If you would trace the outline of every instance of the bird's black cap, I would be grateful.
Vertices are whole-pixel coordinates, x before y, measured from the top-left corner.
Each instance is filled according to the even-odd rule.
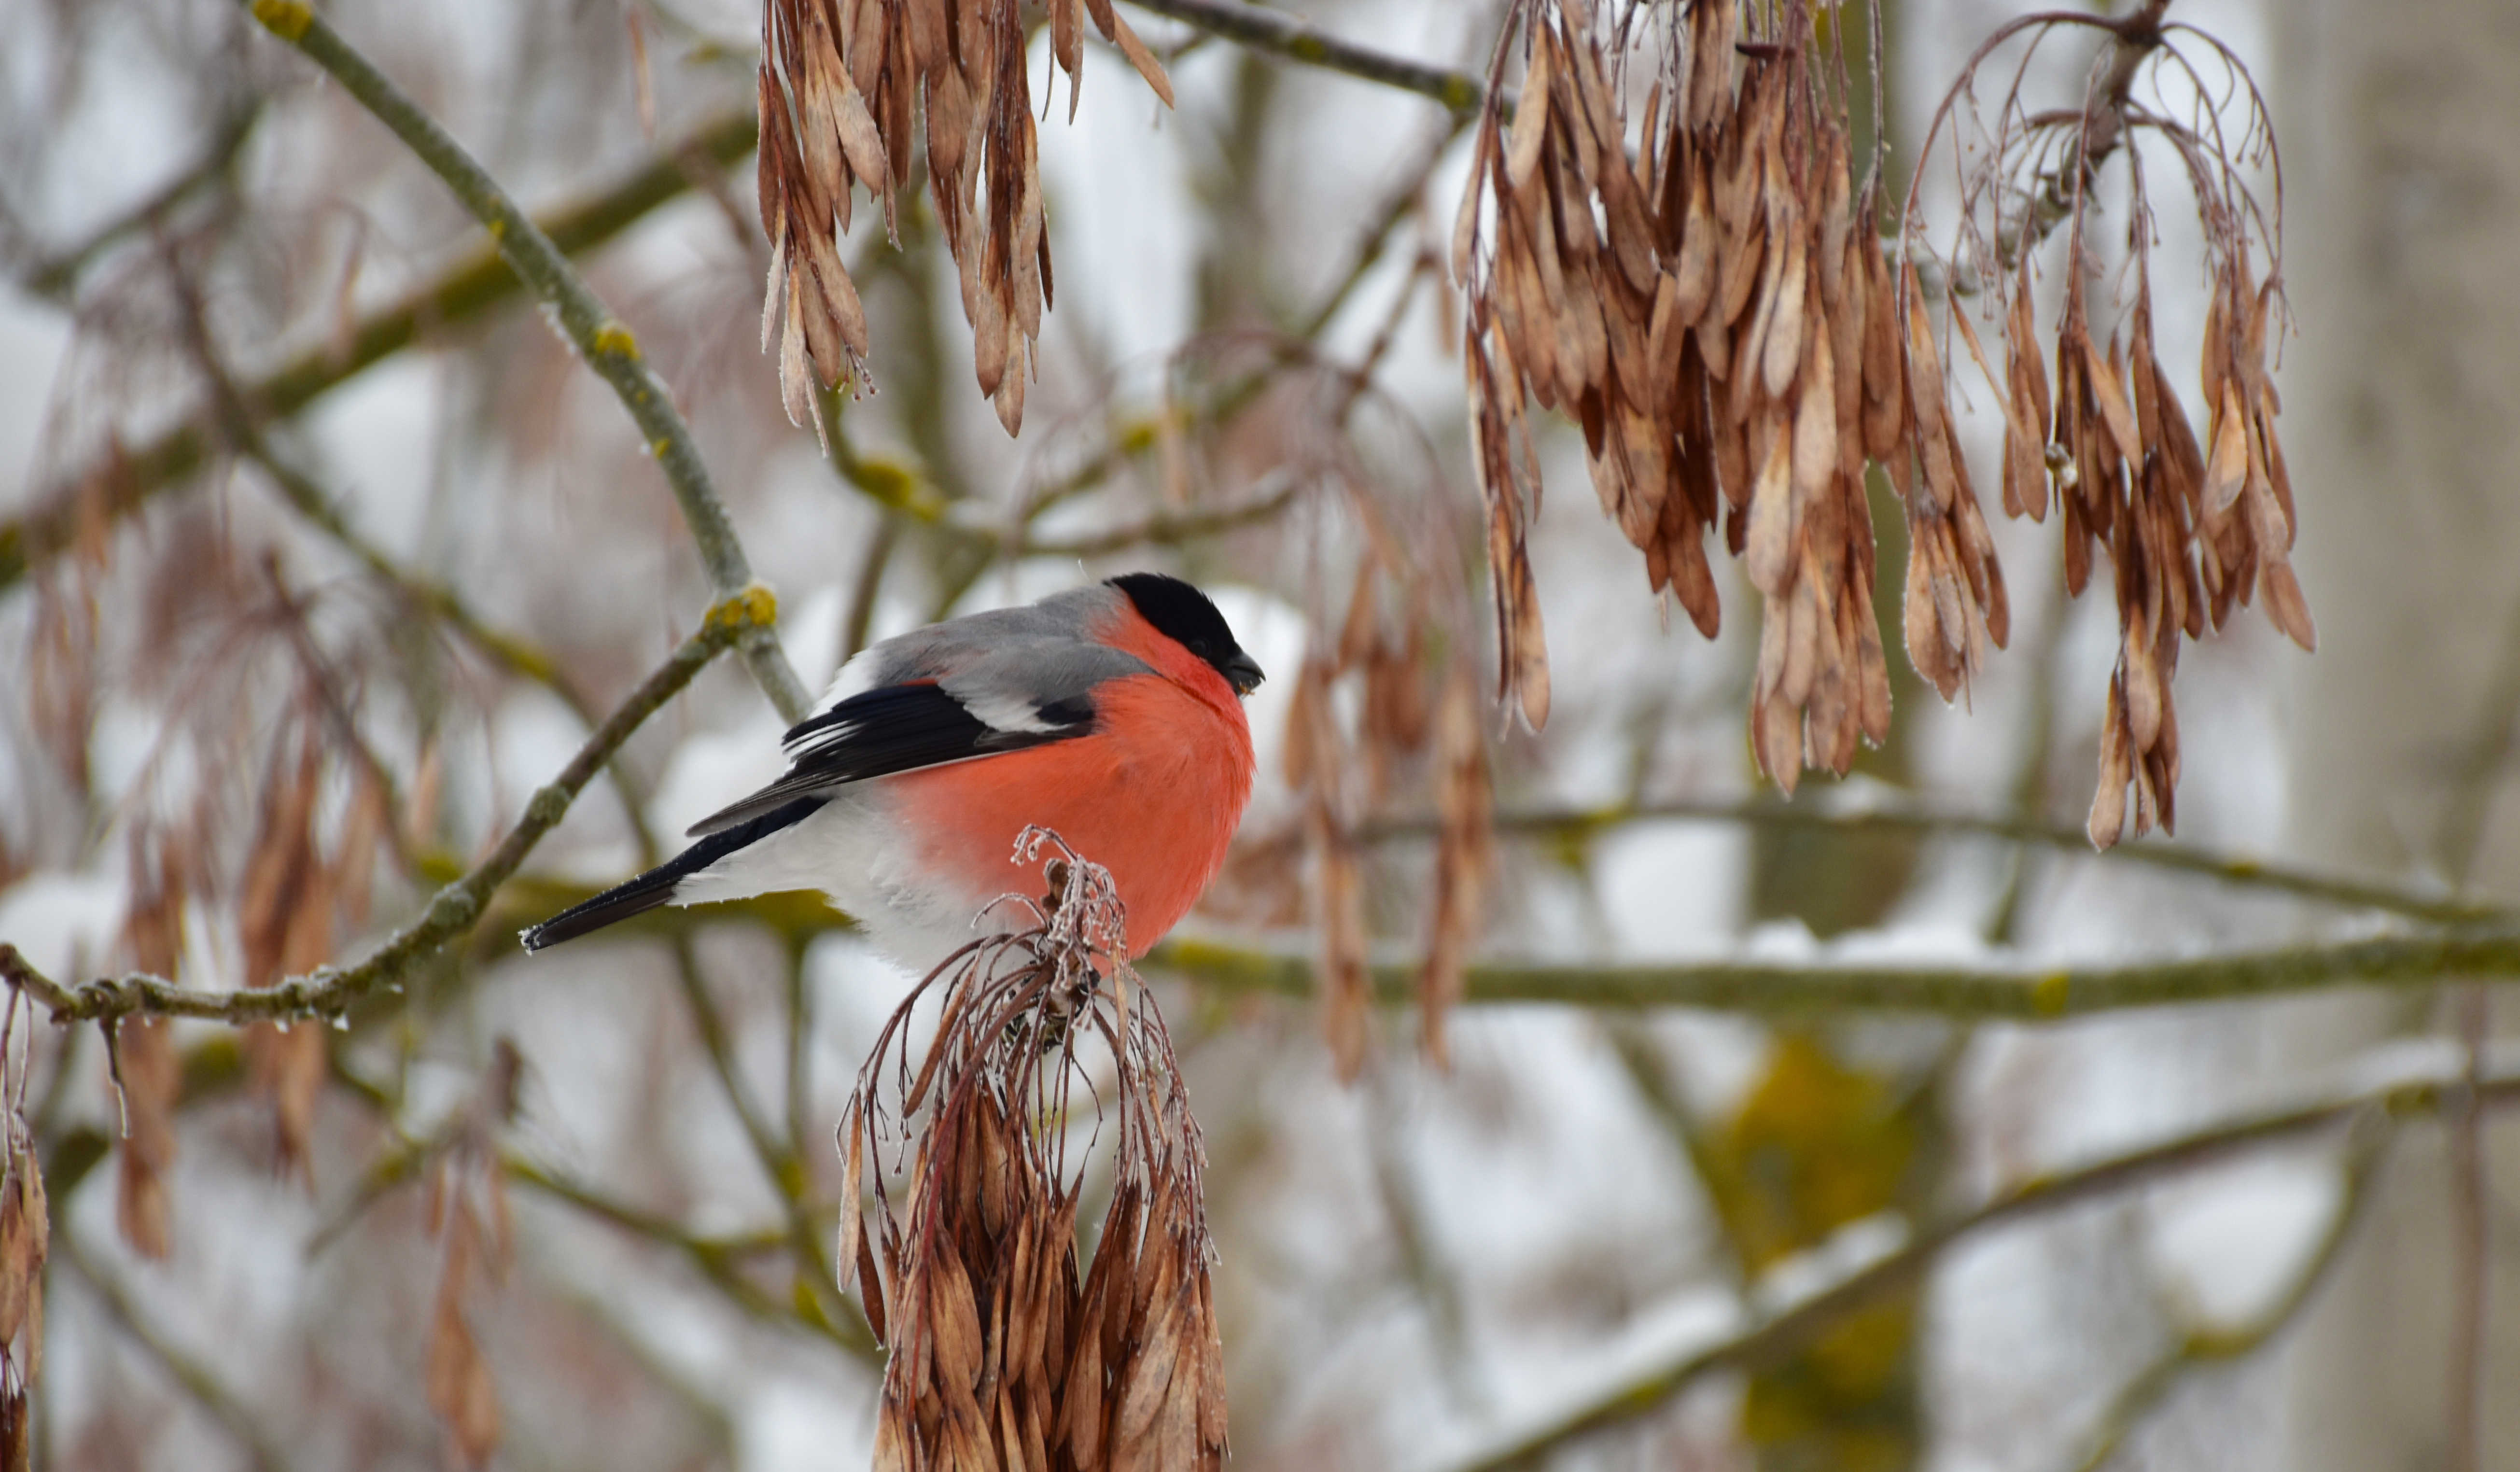
[[[1160,573],[1135,572],[1108,579],[1106,584],[1121,591],[1149,624],[1215,668],[1239,694],[1247,694],[1261,684],[1265,676],[1256,662],[1241,648],[1222,614],[1202,592],[1188,582]]]

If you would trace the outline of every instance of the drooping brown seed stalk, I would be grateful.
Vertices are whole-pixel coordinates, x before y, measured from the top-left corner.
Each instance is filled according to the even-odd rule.
[[[1668,24],[1659,74],[1632,136],[1617,42],[1631,27],[1599,25],[1589,6],[1527,0],[1508,27],[1524,41],[1525,78],[1508,129],[1502,105],[1504,44],[1455,241],[1455,272],[1468,298],[1465,357],[1499,611],[1504,691],[1535,726],[1547,715],[1547,670],[1525,542],[1541,491],[1524,401],[1559,410],[1583,425],[1593,482],[1604,512],[1644,555],[1649,586],[1674,598],[1708,638],[1720,628],[1720,601],[1704,541],[1718,526],[1767,603],[1752,714],[1753,748],[1762,766],[1789,791],[1804,764],[1845,772],[1860,737],[1887,736],[1890,690],[1872,602],[1873,538],[1864,480],[1867,457],[1887,455],[1909,422],[1889,279],[1874,241],[1875,194],[1848,137],[1842,75],[1833,93],[1806,4],[1747,8],[1701,0]],[[1943,559],[1967,572],[1970,601],[2001,585],[1952,496],[1927,520],[1960,527]]]
[[[465,1307],[471,1286],[480,1276],[503,1277],[514,1252],[514,1229],[505,1186],[506,1173],[497,1153],[499,1134],[515,1119],[523,1073],[523,1059],[513,1043],[502,1038],[472,1098],[458,1113],[431,1150],[426,1174],[428,1233],[445,1243],[426,1360],[426,1388],[428,1404],[446,1428],[453,1458],[472,1468],[486,1464],[500,1442],[503,1420],[495,1379]]]
[[[1018,429],[1043,313],[1052,304],[1053,275],[1038,168],[1022,10],[1018,0],[769,0],[763,11],[758,188],[762,224],[774,249],[763,318],[763,347],[778,335],[784,399],[792,423],[816,420],[812,386],[852,387],[870,350],[864,308],[839,254],[839,239],[851,226],[854,185],[879,201],[895,241],[900,192],[914,187],[914,156],[922,147],[937,224],[960,271],[964,310],[972,329],[977,379],[1010,434]],[[1049,0],[1053,61],[1069,75],[1071,112],[1082,68],[1085,20],[1116,45],[1169,107],[1173,99],[1165,69],[1106,0]]]
[[[2044,518],[2052,492],[2063,513],[2063,574],[2069,595],[2081,595],[2106,552],[2120,626],[2120,649],[2103,712],[2098,779],[2087,827],[2096,846],[2118,842],[2132,813],[2135,832],[2175,826],[2180,739],[2171,687],[2181,645],[2224,626],[2233,606],[2262,595],[2272,623],[2308,650],[2316,632],[2288,556],[2296,521],[2275,423],[2279,402],[2267,369],[2271,338],[2280,334],[2280,215],[2260,209],[2243,169],[2266,164],[2280,200],[2280,171],[2262,98],[2238,59],[2202,31],[2163,23],[2164,0],[2120,19],[2049,15],[2016,21],[1987,40],[1938,111],[1924,149],[1959,132],[1977,67],[2008,40],[2024,35],[2031,50],[2059,31],[2099,31],[2107,44],[2081,108],[2031,112],[2020,98],[2021,62],[1975,164],[1958,167],[1958,215],[1946,278],[1983,284],[1989,317],[2001,322],[2006,361],[1999,377],[1962,307],[1950,319],[2004,406],[2003,505],[2007,514]],[[2156,351],[2151,253],[2158,231],[2142,155],[2130,139],[2159,140],[2181,162],[2199,223],[2208,290],[2200,384],[2208,430],[2202,444]],[[2124,159],[2124,265],[2132,294],[2108,300],[2092,216],[2092,197],[2111,158]],[[2034,268],[2041,245],[2060,229],[2065,238],[2053,349],[2039,341]],[[1912,254],[1931,255],[1913,190],[1901,228]],[[1929,331],[1910,337],[1911,374],[1934,361]],[[2183,44],[2221,64],[2224,85],[2211,88]],[[2227,132],[2221,97],[2233,100],[2241,125]],[[2252,271],[2259,250],[2272,263],[2263,282]],[[2184,117],[2166,98],[2192,90]]]
[[[1048,846],[1063,854],[1047,869],[1057,892],[1033,903],[1030,928],[973,942],[923,980],[887,1022],[842,1116],[843,1210],[838,1261],[859,1285],[871,1322],[889,1348],[874,1464],[878,1468],[1170,1469],[1222,1467],[1227,1411],[1201,1185],[1203,1152],[1159,1012],[1127,964],[1122,912],[1107,872],[1068,852],[1053,833],[1031,828],[1017,846],[1027,863]],[[1086,1156],[1112,1124],[1112,1194],[1089,1264],[1081,1270],[1076,1236]],[[914,1067],[908,1032],[913,1010],[932,996],[942,1008],[935,1040]],[[897,1179],[908,1193],[897,1209],[890,1193]]]
[[[116,1207],[117,1227],[125,1242],[142,1257],[163,1261],[172,1248],[172,1205],[167,1178],[175,1161],[177,1143],[173,1117],[181,1087],[181,1069],[170,1019],[130,1017],[114,1025],[110,1075],[115,1089],[124,1137],[118,1155]],[[122,945],[135,971],[171,980],[183,975],[185,911],[194,879],[180,845],[167,832],[137,823],[127,853],[132,900],[124,923]]]

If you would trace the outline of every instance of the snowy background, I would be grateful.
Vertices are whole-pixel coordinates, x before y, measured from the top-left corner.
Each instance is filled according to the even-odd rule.
[[[275,1176],[271,1121],[225,1028],[186,1024],[170,1256],[152,1262],[116,1231],[115,1108],[94,1033],[36,1029],[29,1106],[56,1184],[38,1465],[428,1467],[450,1457],[421,1387],[437,1271],[413,1154],[471,1099],[503,1038],[527,1065],[505,1158],[570,1194],[515,1178],[516,1263],[468,1301],[505,1410],[504,1466],[846,1468],[868,1461],[878,1365],[836,1329],[783,1238],[792,1209],[826,1244],[838,1174],[828,1137],[858,1062],[910,979],[851,935],[727,916],[520,958],[500,925],[637,866],[643,828],[663,838],[775,772],[778,718],[731,660],[706,673],[628,746],[623,785],[591,788],[476,944],[335,1038],[306,1179]],[[1205,1132],[1238,1467],[1457,1467],[1759,1320],[2010,1187],[2250,1113],[2464,1066],[2420,999],[2342,1018],[2326,1001],[2233,1003],[2039,1026],[1506,1004],[1457,1012],[1448,1072],[1422,1062],[1409,1012],[1381,1011],[1364,1078],[1338,1082],[1311,1004],[1182,979],[1162,991]],[[787,418],[756,330],[764,266],[748,158],[717,165],[582,262],[690,417],[810,687],[865,641],[1146,564],[1197,578],[1274,680],[1249,705],[1263,779],[1226,891],[1187,928],[1231,945],[1309,955],[1299,810],[1280,762],[1293,676],[1354,579],[1336,502],[1305,494],[1275,521],[1112,555],[997,558],[983,543],[1103,444],[1125,444],[1117,469],[1030,524],[1054,540],[1250,494],[1307,430],[1298,414],[1157,429],[1204,359],[1310,322],[1395,189],[1415,199],[1308,349],[1346,365],[1390,331],[1355,438],[1376,489],[1476,524],[1450,290],[1417,263],[1445,250],[1468,155],[1437,105],[1130,15],[1172,66],[1172,112],[1097,42],[1071,123],[1062,87],[1040,128],[1058,288],[1023,434],[1010,441],[975,392],[951,264],[913,209],[896,253],[864,202],[848,248],[874,323],[873,393],[841,417],[855,454],[910,470],[950,504],[936,526],[862,495]],[[56,978],[122,968],[135,829],[184,823],[230,892],[194,897],[181,979],[240,984],[231,898],[295,684],[288,640],[312,639],[375,759],[397,777],[406,853],[379,861],[372,918],[337,945],[358,956],[495,838],[585,736],[567,701],[434,627],[242,459],[221,454],[0,589],[0,935]],[[481,236],[440,185],[314,69],[219,0],[0,1],[0,515],[85,495],[202,400],[206,374],[175,276],[193,282],[211,354],[238,380],[347,351],[349,326],[469,259]],[[1528,814],[1680,803],[1731,812],[1503,841],[1481,955],[1583,964],[1711,959],[2061,968],[2351,936],[2386,922],[2266,888],[1969,834],[1834,837],[1769,825],[1743,732],[1757,600],[1729,561],[1720,640],[1670,619],[1586,489],[1579,436],[1557,425],[1536,553],[1556,697],[1545,735],[1491,729],[1500,810]],[[2347,1153],[2333,1131],[2237,1152],[1966,1237],[1837,1353],[1754,1376],[1730,1371],[1559,1455],[1563,1465],[2074,1467],[2123,1431],[2125,1466],[2298,1466],[2318,1422],[2292,1356],[2324,1321],[2286,1313],[2349,1204]],[[673,504],[615,402],[527,307],[512,300],[353,374],[265,430],[380,554],[549,654],[589,708],[605,711],[694,626],[709,595]],[[756,10],[741,0],[343,3],[325,12],[535,209],[598,194],[703,124],[750,109]],[[1884,805],[2080,824],[2116,630],[2104,599],[2064,602],[2052,524],[1996,527],[2015,594],[2012,647],[1956,709],[1900,670],[1898,736],[1842,783],[1811,776],[1796,805],[1850,814]],[[2411,837],[2401,854],[2304,854],[2294,845],[2301,654],[2249,614],[2182,668],[2182,843],[2230,856],[2345,862],[2435,889],[2467,877]],[[1913,140],[1962,58],[2011,8],[1990,0],[1919,0],[1894,8],[1891,129]],[[1365,46],[1481,70],[1496,6],[1318,0],[1309,19]],[[676,943],[731,1028],[733,1073],[802,1162],[791,1199],[755,1149],[694,1028]],[[1396,839],[1370,854],[1372,932],[1397,957],[1421,942],[1426,845]],[[2266,77],[2278,67],[2259,6],[2180,5]],[[2195,362],[2199,282],[2163,271],[2164,361]],[[1377,811],[1427,812],[1423,773],[1403,762]],[[1466,556],[1462,641],[1484,640],[1485,589]],[[2001,416],[1982,394],[1966,432],[1991,467]],[[2354,603],[2311,577],[2324,635]],[[2069,93],[2090,54],[2061,48],[2051,67]],[[2162,260],[2193,236],[2166,209]]]

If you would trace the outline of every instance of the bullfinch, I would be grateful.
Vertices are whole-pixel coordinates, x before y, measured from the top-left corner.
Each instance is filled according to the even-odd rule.
[[[1213,603],[1189,582],[1140,571],[1019,606],[964,616],[876,644],[846,663],[818,710],[786,734],[787,775],[690,828],[697,842],[672,860],[521,933],[524,949],[536,952],[652,909],[803,889],[823,890],[885,952],[923,971],[974,937],[973,917],[1000,896],[1044,893],[1046,855],[1027,870],[1011,863],[1018,834],[1035,825],[1055,830],[1075,853],[1109,870],[1123,905],[1131,954],[1141,956],[1184,915],[1218,871],[1254,786],[1255,755],[1241,701],[1264,678]]]

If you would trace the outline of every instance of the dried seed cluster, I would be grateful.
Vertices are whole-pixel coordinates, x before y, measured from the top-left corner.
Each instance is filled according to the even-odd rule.
[[[427,1226],[431,1235],[443,1239],[444,1254],[427,1357],[426,1386],[428,1403],[444,1424],[457,1459],[473,1468],[486,1463],[500,1440],[502,1420],[495,1381],[463,1307],[475,1273],[503,1276],[513,1254],[514,1231],[497,1146],[499,1134],[516,1114],[523,1068],[521,1056],[510,1041],[501,1039],[474,1095],[456,1117],[429,1162],[427,1177]]]
[[[1624,90],[1610,81],[1623,55],[1580,4],[1535,0],[1519,9],[1529,61],[1509,130],[1494,86],[1455,241],[1455,270],[1469,297],[1465,355],[1498,599],[1505,691],[1535,725],[1547,715],[1547,673],[1524,539],[1540,491],[1523,400],[1559,409],[1583,424],[1593,480],[1604,512],[1644,555],[1650,586],[1670,593],[1709,638],[1722,616],[1704,539],[1718,528],[1767,602],[1753,709],[1754,750],[1763,767],[1789,790],[1805,763],[1844,772],[1860,738],[1887,736],[1890,691],[1872,602],[1872,531],[1864,481],[1866,459],[1887,457],[1911,429],[1894,290],[1874,238],[1874,190],[1857,187],[1847,127],[1814,46],[1805,8],[1756,9],[1749,29],[1733,4],[1696,3],[1668,27],[1668,55],[1641,113],[1634,157]],[[1937,568],[1953,571],[1950,629],[1928,628],[1938,666],[1974,667],[1965,609],[2002,593],[1975,505],[1956,495],[1911,506],[1932,527]]]
[[[878,1468],[1219,1469],[1226,1451],[1226,1402],[1201,1187],[1203,1153],[1159,1013],[1127,965],[1119,903],[1108,874],[1036,828],[1017,847],[1027,864],[1047,845],[1065,855],[1047,868],[1057,891],[1036,905],[1037,925],[972,944],[923,981],[886,1023],[842,1117],[843,1209],[838,1260],[859,1284],[875,1331],[889,1347],[874,1464]],[[1086,1079],[1100,1107],[1088,1133],[1118,1117],[1112,1196],[1089,1265],[1080,1273],[1076,1235],[1083,1159],[1069,1157],[1076,1086]],[[924,1059],[913,1068],[907,1030],[912,1011],[932,991],[941,993],[942,1022]],[[906,1177],[907,1200],[894,1211],[887,1177]],[[858,1215],[874,1160],[872,1221]]]
[[[172,1116],[181,1089],[181,1064],[173,1044],[171,1021],[134,1016],[117,1023],[110,1067],[120,1093],[123,1138],[118,1154],[116,1211],[118,1231],[135,1252],[154,1260],[165,1260],[172,1247],[172,1206],[166,1178],[177,1157]],[[134,970],[173,981],[182,975],[185,908],[190,879],[177,844],[143,824],[128,847],[132,898],[123,928],[123,948]]]
[[[838,239],[851,226],[854,183],[879,201],[895,242],[899,193],[913,187],[914,155],[923,141],[932,206],[960,273],[964,308],[972,329],[978,383],[1010,434],[1019,428],[1043,313],[1052,302],[1053,275],[1038,168],[1022,10],[1017,0],[772,0],[763,8],[758,191],[763,227],[774,247],[762,328],[764,349],[777,332],[784,397],[791,422],[814,420],[813,384],[852,386],[870,349],[863,305],[838,253]],[[1071,114],[1082,68],[1085,21],[1116,45],[1169,107],[1173,95],[1162,66],[1106,0],[1050,0],[1052,57],[1069,76]]]
[[[1499,624],[1501,694],[1536,726],[1549,706],[1545,647],[1526,541],[1541,490],[1527,402],[1580,423],[1601,509],[1643,554],[1647,578],[1711,638],[1721,613],[1703,539],[1720,529],[1766,603],[1750,715],[1759,765],[1789,792],[1804,765],[1845,772],[1860,739],[1887,736],[1890,689],[1872,603],[1876,548],[1865,489],[1868,462],[1880,464],[1902,501],[1911,550],[1902,602],[1910,660],[1948,701],[2009,637],[2009,598],[1950,406],[1949,350],[1927,289],[1991,284],[2008,359],[1998,376],[1964,309],[1949,319],[2005,409],[2002,503],[2007,514],[2044,518],[2052,492],[2065,509],[2065,582],[2079,596],[2100,545],[2112,560],[2123,640],[2102,735],[2093,842],[2115,842],[2133,803],[2136,831],[2172,824],[2179,757],[2170,688],[2181,633],[2194,639],[2259,594],[2277,627],[2308,648],[2315,632],[2287,555],[2295,525],[2266,357],[2280,312],[2279,267],[2254,277],[2252,249],[2279,261],[2279,225],[2257,208],[2241,167],[2273,157],[2262,100],[2235,58],[2201,36],[2230,75],[2182,122],[2132,94],[2166,59],[2195,80],[2153,3],[2122,19],[2048,14],[1999,28],[1944,101],[1924,152],[1972,90],[1976,66],[2016,33],[2098,32],[2113,49],[2091,96],[2074,111],[2031,112],[2015,88],[2000,104],[1993,146],[1963,171],[1960,243],[1942,265],[1925,243],[1913,190],[1903,212],[1895,266],[1876,239],[1878,168],[1859,170],[1845,117],[1846,74],[1821,43],[1839,18],[1830,5],[1698,0],[1661,12],[1657,74],[1632,126],[1624,71],[1657,18],[1633,5],[1612,22],[1585,0],[1518,0],[1499,51],[1452,261],[1467,299],[1465,365]],[[2094,328],[2086,205],[2099,167],[2139,129],[2166,139],[2185,166],[2204,232],[2211,291],[2202,380],[2210,427],[2202,447],[2155,357],[2148,259],[2153,224],[2139,157],[2126,150],[2136,300],[2113,331]],[[2042,348],[2031,292],[2031,255],[2049,232],[2070,221],[2064,302],[2050,348]],[[1525,73],[1508,126],[1502,96],[1516,37]],[[2227,134],[2218,99],[2239,98],[2245,125]]]
[[[1303,801],[1305,845],[1313,860],[1326,1039],[1341,1078],[1353,1081],[1365,1064],[1372,1004],[1363,857],[1355,832],[1365,813],[1383,802],[1401,762],[1426,765],[1437,818],[1437,849],[1424,958],[1418,974],[1422,1047],[1439,1067],[1448,1057],[1445,1014],[1461,995],[1467,957],[1478,933],[1492,862],[1492,790],[1474,676],[1465,660],[1430,658],[1429,630],[1447,627],[1439,606],[1450,602],[1430,569],[1412,564],[1368,508],[1373,551],[1362,558],[1335,642],[1320,641],[1297,675],[1282,758],[1288,786]],[[1337,690],[1343,681],[1358,686],[1353,734],[1341,716]]]
[[[2037,20],[2014,23],[1987,45],[2026,29],[2035,44],[2060,25],[2110,32],[2117,54],[2110,92],[2076,112],[2031,114],[2007,94],[1983,165],[1964,176],[1956,272],[1983,278],[2004,337],[2004,373],[1997,375],[1964,310],[1951,319],[2004,409],[2002,502],[2006,514],[2044,519],[2052,488],[2062,510],[2064,573],[2068,593],[2080,597],[2095,569],[2094,545],[2108,553],[2122,638],[2104,712],[2089,836],[2101,848],[2119,841],[2132,811],[2135,833],[2174,826],[2180,745],[2171,686],[2182,636],[2197,640],[2256,595],[2277,629],[2310,650],[2316,631],[2288,556],[2297,523],[2275,422],[2280,406],[2267,364],[2281,313],[2279,269],[2258,281],[2251,267],[2256,245],[2279,260],[2279,223],[2261,213],[2238,168],[2241,159],[2274,160],[2262,102],[2245,70],[2219,46],[2246,120],[2228,146],[2218,110],[2191,126],[2135,99],[2136,81],[2165,62],[2196,75],[2149,8],[2119,22]],[[2202,445],[2156,353],[2150,262],[2155,217],[2140,156],[2127,150],[2127,249],[2134,298],[2105,335],[2093,324],[2110,306],[2092,297],[2103,273],[2086,225],[2100,164],[2135,131],[2159,135],[2182,161],[2202,228],[2208,291],[2200,379],[2209,430]],[[2040,344],[2032,269],[2038,244],[2061,224],[2067,243],[2052,354]],[[1937,372],[1930,334],[1910,337],[1911,375]],[[1965,72],[1934,120],[1939,135],[1971,81]],[[1903,232],[1912,241],[1922,236],[1912,197]]]
[[[240,942],[248,986],[272,987],[290,976],[308,974],[333,957],[338,925],[364,920],[377,854],[388,820],[382,790],[363,768],[351,773],[352,797],[328,862],[320,846],[317,803],[332,764],[314,710],[302,708],[291,738],[279,742],[264,781],[256,836],[248,857],[238,901]],[[252,1088],[273,1105],[277,1158],[281,1171],[312,1184],[311,1150],[316,1100],[330,1066],[323,1028],[258,1023],[247,1030],[246,1047]]]

